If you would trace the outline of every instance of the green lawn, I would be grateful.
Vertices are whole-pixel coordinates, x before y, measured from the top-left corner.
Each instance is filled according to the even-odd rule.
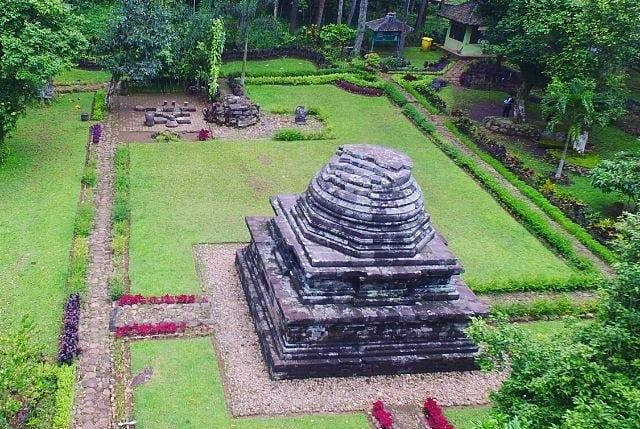
[[[90,84],[94,84],[108,82],[111,78],[111,74],[105,71],[87,70],[72,68],[54,77],[54,84],[57,85]]]
[[[250,60],[247,64],[247,73],[253,73],[260,74],[271,73],[275,75],[285,72],[306,72],[315,70],[316,66],[313,62],[303,59],[282,57],[284,58],[280,58],[263,60]],[[223,64],[221,71],[222,76],[232,73],[241,73],[242,61],[231,61]]]
[[[466,110],[476,103],[491,103],[497,105],[501,110],[503,101],[507,95],[505,92],[500,91],[486,90],[470,89],[448,85],[439,92],[440,97],[444,99],[449,109],[459,109]]]
[[[343,429],[363,429],[369,427],[364,414],[314,415],[295,417],[273,418],[253,418],[233,419],[228,415],[218,366],[210,338],[192,338],[192,339],[145,341],[131,343],[131,370],[134,375],[145,367],[153,367],[154,371],[152,379],[134,390],[134,418],[139,429],[229,429],[311,429],[320,428]]]
[[[249,87],[252,98],[266,110],[303,104],[323,107],[337,135],[337,140],[293,142],[255,141],[235,142],[231,141],[191,142],[160,144],[135,144],[131,146],[131,191],[132,225],[130,252],[130,274],[133,292],[147,294],[198,292],[199,288],[194,269],[192,245],[196,243],[248,241],[248,234],[243,218],[250,215],[271,215],[268,196],[303,191],[316,171],[325,164],[339,144],[361,142],[392,146],[404,151],[414,159],[415,174],[423,189],[427,208],[434,222],[466,267],[465,277],[472,286],[494,281],[516,281],[534,278],[563,280],[573,271],[499,206],[497,202],[432,144],[384,98],[361,97],[327,85],[298,87],[277,86]]]
[[[0,331],[4,324],[17,320],[24,314],[28,314],[33,318],[41,332],[38,338],[47,345],[49,354],[55,350],[63,301],[65,297],[64,284],[68,266],[73,227],[80,188],[80,181],[84,163],[88,124],[79,120],[79,112],[90,110],[92,95],[83,93],[59,98],[49,107],[36,106],[23,118],[19,120],[17,130],[8,141],[10,155],[6,163],[0,167],[0,315]]]
[[[490,407],[486,406],[479,406],[475,407],[453,407],[445,409],[445,415],[452,425],[457,429],[474,429],[477,423],[481,422],[489,417]]]
[[[411,65],[419,68],[423,67],[425,61],[435,62],[447,53],[439,49],[435,49],[423,52],[420,47],[406,47],[403,52],[403,56],[411,62]],[[394,56],[396,55],[396,47],[375,47],[374,49],[381,57]]]

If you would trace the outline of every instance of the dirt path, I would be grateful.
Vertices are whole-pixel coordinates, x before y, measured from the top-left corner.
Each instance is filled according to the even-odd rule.
[[[527,204],[527,206],[547,220],[553,228],[562,234],[571,241],[575,249],[590,259],[603,272],[609,275],[613,273],[611,267],[594,254],[572,235],[552,219],[514,186],[501,174],[472,151],[463,143],[445,126],[444,121],[449,117],[440,115],[433,115],[423,108],[416,99],[399,85],[388,75],[382,75],[383,79],[390,83],[394,84],[398,90],[402,92],[410,103],[414,105],[429,121],[433,123],[438,133],[468,157],[472,159],[496,180],[515,197]]]
[[[117,136],[110,119],[103,125],[103,137],[96,147],[98,183],[96,188],[94,202],[96,210],[94,226],[89,239],[90,258],[87,282],[87,290],[81,314],[79,331],[81,352],[79,357],[76,396],[73,427],[77,429],[108,429],[112,427],[112,416],[113,364],[111,354],[111,338],[109,334],[109,320],[111,305],[108,295],[108,282],[113,270],[111,247],[111,212],[113,200],[113,188],[114,168],[113,159]]]

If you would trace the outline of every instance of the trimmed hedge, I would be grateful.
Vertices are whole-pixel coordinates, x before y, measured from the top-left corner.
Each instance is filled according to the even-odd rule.
[[[438,109],[431,104],[425,97],[416,90],[410,82],[408,82],[401,78],[396,81],[401,87],[415,98],[421,105],[424,108],[430,113],[435,115],[440,113]]]
[[[567,295],[551,299],[544,297],[528,302],[517,302],[495,303],[490,306],[490,312],[495,315],[504,315],[512,319],[546,319],[559,318],[565,316],[583,316],[596,313],[599,300],[596,298],[582,300],[575,302]]]
[[[411,104],[407,104],[402,108],[402,112],[408,117],[421,129],[428,134],[432,134],[435,130],[435,126],[425,118],[415,106]]]
[[[325,75],[339,73],[350,73],[357,74],[362,72],[356,69],[348,69],[335,67],[333,68],[326,68],[309,71],[311,70],[303,71],[276,71],[276,72],[268,70],[264,71],[257,71],[251,72],[247,71],[246,77],[259,77],[276,76],[285,77],[302,76]],[[237,78],[241,76],[241,72],[232,72],[224,74],[225,77],[235,77]]]
[[[69,429],[71,425],[73,405],[75,394],[75,389],[76,367],[73,365],[62,365],[57,370],[57,389],[55,399],[55,413],[52,422],[52,429]]]
[[[591,290],[596,289],[602,279],[601,276],[595,273],[587,272],[589,273],[575,273],[571,275],[565,280],[560,283],[557,279],[541,278],[531,278],[505,281],[503,280],[494,280],[486,282],[478,283],[471,281],[468,282],[469,287],[476,293],[489,294],[496,294],[508,292],[542,292],[546,291],[561,292],[566,292],[578,290]]]
[[[91,119],[95,121],[100,121],[104,120],[106,111],[106,89],[97,89],[94,95],[93,102],[92,106]]]
[[[484,161],[490,165],[504,177],[524,195],[528,198],[546,214],[582,243],[585,247],[608,263],[614,263],[617,258],[613,252],[594,238],[581,226],[577,224],[567,217],[559,208],[554,205],[540,192],[520,179],[499,161],[479,148],[473,141],[455,126],[452,121],[446,119],[445,126],[464,144]]]
[[[408,100],[404,94],[394,85],[388,82],[384,82],[383,88],[386,94],[392,101],[392,102],[400,107],[403,107],[408,104]]]
[[[374,88],[383,88],[383,83],[374,76],[365,74],[357,75],[350,73],[343,72],[341,73],[336,73],[320,75],[288,76],[272,76],[250,77],[246,79],[247,84],[264,85],[310,85],[331,84],[336,82],[342,80],[361,87]]]

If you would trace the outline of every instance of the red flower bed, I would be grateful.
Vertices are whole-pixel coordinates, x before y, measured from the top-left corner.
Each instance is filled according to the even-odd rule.
[[[150,296],[146,297],[142,295],[138,294],[137,295],[125,294],[118,301],[118,306],[151,304],[190,304],[198,302],[207,302],[206,297],[194,295],[176,295]]]
[[[161,322],[156,324],[147,323],[139,324],[137,323],[126,325],[116,328],[115,334],[117,338],[133,336],[142,336],[161,335],[172,334],[185,331],[187,326],[186,322],[177,323],[173,322]]]
[[[336,80],[336,86],[349,92],[361,95],[368,96],[382,96],[384,92],[382,89],[377,88],[365,87],[354,84],[344,80]]]
[[[448,420],[444,414],[442,408],[435,399],[428,397],[424,403],[423,410],[426,418],[426,422],[429,428],[434,429],[455,429],[454,427]]]
[[[384,403],[379,400],[374,402],[372,408],[372,414],[382,429],[393,429],[393,417],[391,413],[385,409]]]

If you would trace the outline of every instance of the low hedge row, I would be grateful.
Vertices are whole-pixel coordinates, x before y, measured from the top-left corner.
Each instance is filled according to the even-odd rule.
[[[91,119],[95,121],[100,121],[104,120],[106,111],[106,89],[97,89],[94,95],[91,114]]]
[[[431,114],[436,114],[440,113],[438,109],[431,104],[427,99],[414,88],[411,82],[408,82],[401,78],[399,79],[394,79],[401,87],[415,98],[420,104],[423,107]]]
[[[379,88],[374,88],[367,86],[362,86],[358,84],[353,83],[346,80],[341,79],[336,81],[336,86],[348,92],[356,94],[365,96],[378,97],[384,95],[384,90]]]
[[[74,398],[75,396],[75,387],[76,369],[75,365],[64,365],[57,368],[57,388],[55,398],[55,410],[52,421],[52,429],[69,429],[71,425]]]
[[[425,118],[415,106],[411,104],[407,104],[402,108],[402,112],[414,122],[420,129],[429,134],[432,134],[435,130],[435,126]]]
[[[436,109],[437,113],[445,113],[447,110],[447,104],[437,92],[430,87],[430,84],[425,81],[419,81],[415,83],[408,85],[414,89],[418,93],[427,100],[429,105]]]
[[[468,281],[469,286],[475,293],[490,294],[498,294],[508,292],[542,292],[546,291],[561,292],[566,292],[578,290],[592,290],[597,288],[602,278],[598,273],[588,272],[586,273],[573,273],[566,279],[562,281],[558,281],[558,279],[542,278],[531,278],[512,280],[494,280],[480,283],[472,280]]]
[[[275,76],[247,77],[246,84],[265,85],[310,85],[331,84],[341,80],[363,87],[383,89],[383,83],[373,76],[365,74],[355,74],[344,72],[320,75],[288,76]]]
[[[539,298],[529,302],[517,302],[497,303],[490,305],[490,312],[494,315],[505,315],[511,319],[520,320],[548,319],[559,318],[565,316],[584,316],[594,314],[597,309],[599,300],[597,298],[585,299],[576,302],[568,296],[564,295],[559,297],[549,298]]]
[[[301,71],[272,71],[268,70],[262,71],[247,71],[246,76],[249,77],[259,77],[276,76],[285,77],[302,76],[323,75],[339,73],[346,73],[359,74],[363,71],[356,69],[335,68],[325,68],[313,70]],[[240,77],[242,72],[231,72],[224,75],[226,77]]]
[[[577,224],[567,217],[559,208],[554,205],[541,193],[536,189],[523,181],[519,178],[500,162],[482,150],[466,135],[455,126],[451,121],[447,120],[444,125],[464,144],[484,161],[490,165],[504,177],[508,181],[552,219],[580,241],[585,247],[608,263],[615,262],[617,258],[613,252],[594,238],[581,226]]]

